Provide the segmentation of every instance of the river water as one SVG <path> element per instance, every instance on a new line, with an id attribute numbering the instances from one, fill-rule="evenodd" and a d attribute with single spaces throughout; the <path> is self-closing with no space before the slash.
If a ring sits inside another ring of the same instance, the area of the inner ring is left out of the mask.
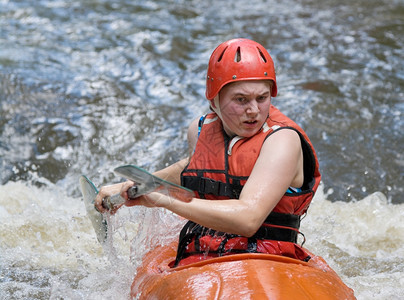
<path id="1" fill-rule="evenodd" d="M 104 250 L 98 243 L 85 211 L 78 185 L 79 175 L 86 174 L 97 186 L 120 181 L 112 170 L 119 165 L 132 163 L 153 171 L 182 158 L 186 152 L 186 129 L 190 121 L 209 110 L 204 96 L 204 79 L 209 55 L 220 42 L 236 37 L 252 38 L 266 46 L 275 60 L 279 94 L 272 102 L 305 129 L 311 138 L 318 152 L 323 176 L 322 185 L 301 225 L 307 239 L 305 247 L 326 259 L 348 285 L 353 288 L 358 299 L 400 299 L 404 293 L 404 156 L 404 53 L 404 2 L 400 0 L 316 1 L 312 0 L 260 1 L 174 1 L 37 0 L 14 1 L 0 0 L 0 299 L 127 299 L 131 282 L 143 255 L 156 244 L 165 243 L 174 238 L 181 223 L 175 216 L 160 209 L 123 208 L 109 220 L 114 233 Z"/>

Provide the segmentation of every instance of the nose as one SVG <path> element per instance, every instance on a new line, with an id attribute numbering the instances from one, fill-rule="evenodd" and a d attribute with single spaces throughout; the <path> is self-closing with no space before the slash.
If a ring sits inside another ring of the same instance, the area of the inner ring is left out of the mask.
<path id="1" fill-rule="evenodd" d="M 259 112 L 259 108 L 258 104 L 256 100 L 251 100 L 249 103 L 248 107 L 246 109 L 246 113 L 249 114 L 257 114 Z"/>

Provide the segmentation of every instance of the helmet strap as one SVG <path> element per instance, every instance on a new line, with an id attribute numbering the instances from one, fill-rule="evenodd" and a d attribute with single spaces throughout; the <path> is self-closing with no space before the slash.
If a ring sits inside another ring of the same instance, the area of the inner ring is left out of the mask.
<path id="1" fill-rule="evenodd" d="M 222 117 L 222 115 L 220 107 L 219 99 L 219 95 L 218 95 L 213 99 L 212 103 L 213 102 L 211 106 L 212 110 L 216 113 L 221 120 L 224 127 L 223 126 L 224 131 L 226 127 L 228 128 L 227 124 L 226 123 Z M 226 131 L 226 132 L 228 135 L 230 134 Z"/>
<path id="2" fill-rule="evenodd" d="M 222 118 L 221 109 L 220 111 L 219 95 L 218 95 L 213 99 L 212 104 L 212 108 L 214 112 L 218 115 L 221 120 L 223 120 Z"/>

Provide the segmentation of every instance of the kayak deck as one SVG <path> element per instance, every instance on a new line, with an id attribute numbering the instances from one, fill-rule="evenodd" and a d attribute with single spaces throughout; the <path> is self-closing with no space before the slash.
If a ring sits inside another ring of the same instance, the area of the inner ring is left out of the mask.
<path id="1" fill-rule="evenodd" d="M 268 254 L 247 253 L 218 257 L 171 269 L 168 264 L 175 259 L 176 247 L 174 242 L 170 246 L 157 247 L 146 255 L 138 271 L 131 288 L 131 296 L 140 299 L 280 299 L 284 300 L 293 299 L 339 299 L 355 299 L 352 289 L 346 286 L 338 276 L 321 257 L 315 256 L 308 262 L 304 262 L 286 257 Z"/>

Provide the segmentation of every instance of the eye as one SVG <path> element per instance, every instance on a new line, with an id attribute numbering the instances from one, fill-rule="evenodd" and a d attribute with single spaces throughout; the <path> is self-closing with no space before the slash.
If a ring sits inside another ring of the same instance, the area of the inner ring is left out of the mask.
<path id="1" fill-rule="evenodd" d="M 261 95 L 256 98 L 256 101 L 261 103 L 264 102 L 268 99 L 269 95 L 264 94 L 266 95 Z"/>
<path id="2" fill-rule="evenodd" d="M 239 97 L 235 97 L 235 101 L 241 104 L 244 104 L 248 102 L 246 101 L 248 101 L 246 97 L 238 96 Z"/>

